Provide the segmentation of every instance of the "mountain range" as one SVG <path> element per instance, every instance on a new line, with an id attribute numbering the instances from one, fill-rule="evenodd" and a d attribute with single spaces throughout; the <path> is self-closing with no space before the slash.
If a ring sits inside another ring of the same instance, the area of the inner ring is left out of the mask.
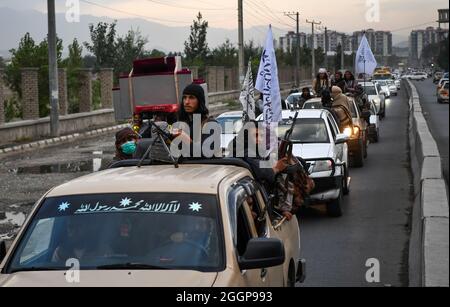
<path id="1" fill-rule="evenodd" d="M 0 51 L 0 57 L 9 58 L 9 50 L 17 47 L 21 39 L 28 31 L 36 42 L 42 41 L 47 36 L 47 14 L 34 10 L 17 10 L 5 7 L 0 7 Z M 175 51 L 179 52 L 184 50 L 184 43 L 188 38 L 190 31 L 189 26 L 179 27 L 173 27 L 164 25 L 144 19 L 134 18 L 118 19 L 116 28 L 119 35 L 124 35 L 131 29 L 139 29 L 143 36 L 148 38 L 147 49 L 158 49 L 166 52 Z M 89 15 L 81 15 L 79 23 L 68 23 L 65 18 L 65 14 L 56 14 L 57 35 L 64 40 L 63 41 L 65 47 L 72 42 L 75 37 L 80 42 L 90 41 L 89 30 L 89 24 L 96 24 L 100 22 L 113 23 L 114 19 L 107 17 L 97 17 Z M 237 29 L 209 28 L 207 38 L 209 46 L 213 48 L 221 44 L 227 39 L 236 45 L 237 41 Z M 268 27 L 262 26 L 245 29 L 246 41 L 253 39 L 256 45 L 262 45 Z M 273 30 L 275 39 L 285 35 L 285 31 L 274 27 Z M 394 41 L 404 41 L 408 38 L 394 36 Z M 63 53 L 67 54 L 67 48 Z M 305 28 L 300 30 L 307 31 Z"/>

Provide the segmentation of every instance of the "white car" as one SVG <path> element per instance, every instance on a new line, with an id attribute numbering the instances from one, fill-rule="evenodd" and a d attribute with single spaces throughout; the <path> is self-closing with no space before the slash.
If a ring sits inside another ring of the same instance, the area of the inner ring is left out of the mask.
<path id="1" fill-rule="evenodd" d="M 428 74 L 423 72 L 418 72 L 414 73 L 408 76 L 410 80 L 419 81 L 423 81 L 427 79 L 428 79 Z"/>
<path id="2" fill-rule="evenodd" d="M 388 83 L 389 91 L 392 96 L 398 96 L 398 90 L 399 90 L 397 85 L 394 80 L 388 80 L 387 83 Z"/>
<path id="3" fill-rule="evenodd" d="M 398 92 L 400 89 L 401 91 L 401 79 L 396 79 L 394 82 L 397 87 Z"/>
<path id="4" fill-rule="evenodd" d="M 227 112 L 222 114 L 215 119 L 220 124 L 222 129 L 221 142 L 221 147 L 223 152 L 225 153 L 230 143 L 237 135 L 243 126 L 243 111 L 237 111 L 233 112 Z"/>
<path id="5" fill-rule="evenodd" d="M 378 84 L 371 82 L 365 82 L 359 84 L 365 89 L 365 93 L 367 94 L 369 101 L 373 101 L 379 111 L 380 119 L 381 119 L 385 118 L 386 114 L 386 98 L 382 92 L 381 86 Z"/>
<path id="6" fill-rule="evenodd" d="M 339 217 L 343 214 L 341 207 L 343 196 L 349 193 L 349 188 L 350 180 L 348 166 L 348 146 L 346 142 L 350 139 L 344 134 L 340 134 L 338 126 L 334 118 L 330 112 L 326 110 L 300 110 L 295 124 L 291 139 L 294 145 L 293 150 L 294 155 L 306 161 L 311 178 L 315 181 L 316 187 L 311 196 L 311 206 L 318 204 L 326 204 L 328 216 Z M 291 111 L 283 111 L 283 120 L 280 124 L 279 129 L 279 135 L 283 136 L 287 130 L 292 127 L 295 112 Z"/>
<path id="7" fill-rule="evenodd" d="M 370 115 L 369 135 L 369 139 L 371 143 L 377 143 L 379 142 L 380 134 L 380 121 L 379 112 L 376 106 L 372 101 L 371 103 L 370 109 L 371 117 Z"/>
<path id="8" fill-rule="evenodd" d="M 301 92 L 299 93 L 294 93 L 288 96 L 286 100 L 285 99 L 286 105 L 288 110 L 295 109 L 302 109 L 303 105 L 302 106 L 302 101 L 301 97 L 302 93 Z M 311 89 L 310 92 L 311 97 L 313 97 L 315 96 Z"/>
<path id="9" fill-rule="evenodd" d="M 385 97 L 388 98 L 390 98 L 391 94 L 388 82 L 388 80 L 377 80 L 376 83 L 379 84 Z"/>

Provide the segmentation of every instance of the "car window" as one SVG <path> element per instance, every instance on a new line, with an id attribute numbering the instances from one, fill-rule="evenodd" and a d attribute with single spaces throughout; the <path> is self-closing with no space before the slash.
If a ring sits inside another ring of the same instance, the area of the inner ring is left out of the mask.
<path id="1" fill-rule="evenodd" d="M 20 241 L 18 247 L 13 256 L 8 271 L 55 269 L 64 268 L 68 259 L 78 259 L 81 270 L 94 270 L 106 266 L 134 263 L 177 270 L 193 270 L 205 272 L 216 272 L 221 270 L 224 264 L 223 255 L 223 238 L 216 195 L 170 193 L 118 193 L 118 194 L 84 195 L 49 198 L 44 201 Z"/>
<path id="2" fill-rule="evenodd" d="M 246 201 L 239 207 L 237 214 L 238 214 L 237 219 L 237 246 L 236 246 L 239 256 L 243 256 L 247 248 L 248 243 L 251 239 L 256 237 L 256 230 L 252 227 L 253 224 L 251 215 L 251 211 Z"/>
<path id="3" fill-rule="evenodd" d="M 305 118 L 303 119 L 297 119 L 291 138 L 291 141 L 295 143 L 307 144 L 322 143 L 330 143 L 328 131 L 324 120 L 320 118 Z M 278 131 L 279 135 L 284 136 L 288 130 L 292 128 L 292 119 L 288 120 L 284 120 L 279 124 Z"/>
<path id="4" fill-rule="evenodd" d="M 329 116 L 328 117 L 328 123 L 330 127 L 333 138 L 333 139 L 337 139 L 336 138 L 339 133 L 339 130 L 336 125 L 335 121 Z"/>
<path id="5" fill-rule="evenodd" d="M 323 105 L 321 101 L 316 101 L 314 102 L 306 102 L 303 107 L 303 109 L 323 109 Z"/>
<path id="6" fill-rule="evenodd" d="M 367 95 L 372 96 L 378 95 L 377 90 L 375 87 L 376 86 L 365 86 L 364 88 Z"/>

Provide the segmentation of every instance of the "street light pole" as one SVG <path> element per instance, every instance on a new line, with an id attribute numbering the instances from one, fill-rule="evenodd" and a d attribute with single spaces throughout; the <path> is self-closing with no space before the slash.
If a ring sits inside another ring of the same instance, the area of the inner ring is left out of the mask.
<path id="1" fill-rule="evenodd" d="M 48 12 L 48 45 L 49 67 L 49 79 L 50 101 L 51 108 L 50 119 L 50 129 L 52 137 L 56 137 L 60 135 L 59 128 L 59 104 L 58 67 L 57 60 L 56 37 L 56 32 L 55 9 L 55 0 L 47 0 Z"/>
<path id="2" fill-rule="evenodd" d="M 311 21 L 306 20 L 306 23 L 310 23 L 312 26 L 312 77 L 314 80 L 316 70 L 315 65 L 316 67 L 315 58 L 315 41 L 314 26 L 317 25 L 321 25 L 321 22 Z"/>
<path id="3" fill-rule="evenodd" d="M 297 88 L 300 84 L 300 38 L 299 25 L 300 21 L 299 19 L 300 15 L 298 11 L 294 13 L 285 13 L 285 17 L 286 16 L 292 19 L 296 22 L 296 66 L 295 81 Z M 294 16 L 296 17 L 294 19 L 293 15 Z"/>
<path id="4" fill-rule="evenodd" d="M 239 60 L 239 82 L 241 86 L 244 80 L 244 69 L 245 65 L 244 60 L 245 62 L 244 55 L 245 57 L 244 50 L 244 38 L 243 17 L 243 0 L 238 0 L 238 29 L 239 27 L 238 33 L 239 37 L 238 40 L 239 54 L 238 53 Z"/>

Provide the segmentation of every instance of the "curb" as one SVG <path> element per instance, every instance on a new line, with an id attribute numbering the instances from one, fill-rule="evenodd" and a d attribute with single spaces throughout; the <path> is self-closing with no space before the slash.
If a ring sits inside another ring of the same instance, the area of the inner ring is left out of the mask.
<path id="1" fill-rule="evenodd" d="M 421 106 L 420 97 L 413 82 L 407 81 L 408 93 L 410 97 L 410 119 L 409 136 L 410 140 L 412 168 L 414 179 L 415 201 L 413 212 L 412 229 L 410 244 L 409 267 L 410 286 L 416 287 L 420 286 L 427 287 L 449 287 L 449 207 L 446 183 L 443 177 L 441 157 L 436 143 L 430 131 Z"/>
<path id="2" fill-rule="evenodd" d="M 6 154 L 17 153 L 30 150 L 31 149 L 41 149 L 61 144 L 67 142 L 72 142 L 82 138 L 95 136 L 105 134 L 125 128 L 130 126 L 127 124 L 122 124 L 124 125 L 119 125 L 90 131 L 82 133 L 76 133 L 59 137 L 42 140 L 20 145 L 5 148 L 0 150 L 0 158 Z"/>

